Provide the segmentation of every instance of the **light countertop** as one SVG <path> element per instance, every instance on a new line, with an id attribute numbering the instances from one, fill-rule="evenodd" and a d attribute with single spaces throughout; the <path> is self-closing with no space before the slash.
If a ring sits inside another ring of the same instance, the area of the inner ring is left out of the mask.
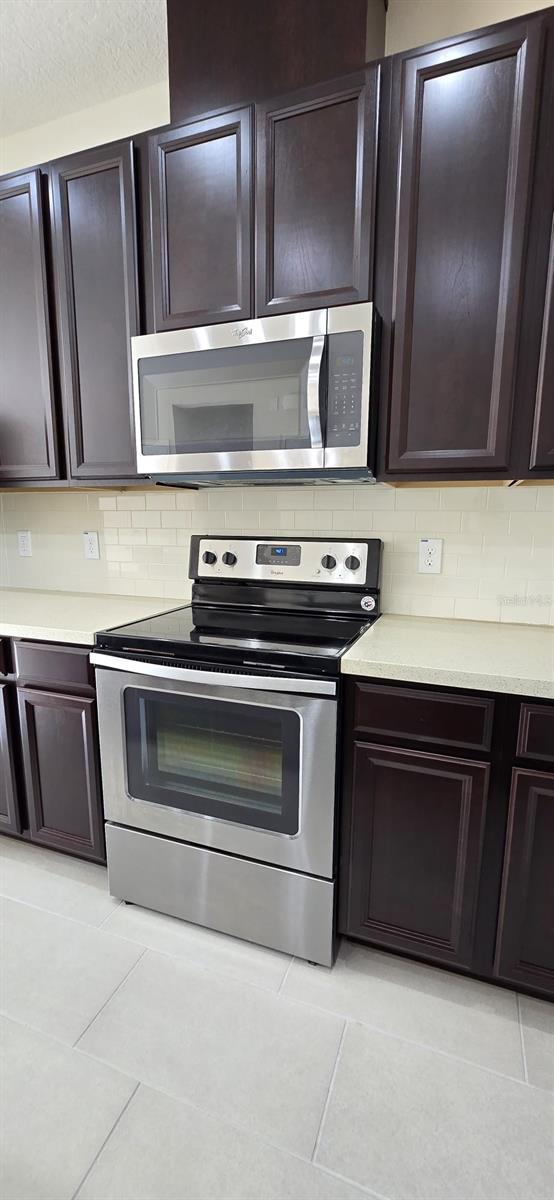
<path id="1" fill-rule="evenodd" d="M 48 591 L 0 589 L 0 636 L 15 637 L 93 646 L 95 633 L 104 629 L 148 617 L 175 607 L 184 601 L 145 597 Z"/>
<path id="2" fill-rule="evenodd" d="M 384 614 L 341 659 L 342 673 L 380 679 L 388 679 L 524 695 L 554 699 L 554 631 L 553 627 Z"/>

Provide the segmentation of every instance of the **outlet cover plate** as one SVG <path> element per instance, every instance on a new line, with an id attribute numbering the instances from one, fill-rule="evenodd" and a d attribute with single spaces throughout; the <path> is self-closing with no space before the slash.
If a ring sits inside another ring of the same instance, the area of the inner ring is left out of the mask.
<path id="1" fill-rule="evenodd" d="M 18 549 L 18 554 L 22 557 L 32 557 L 32 542 L 31 533 L 29 530 L 17 531 Z"/>
<path id="2" fill-rule="evenodd" d="M 85 559 L 92 560 L 98 560 L 100 556 L 99 549 L 98 533 L 95 531 L 86 531 L 83 533 L 84 553 Z"/>
<path id="3" fill-rule="evenodd" d="M 442 561 L 443 538 L 420 538 L 419 545 L 418 572 L 437 574 L 441 573 Z"/>

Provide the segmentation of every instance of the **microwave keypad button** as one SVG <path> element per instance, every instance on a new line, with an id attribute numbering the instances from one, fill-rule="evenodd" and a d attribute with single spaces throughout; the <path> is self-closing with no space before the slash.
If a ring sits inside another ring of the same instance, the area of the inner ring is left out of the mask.
<path id="1" fill-rule="evenodd" d="M 222 557 L 223 563 L 227 566 L 234 566 L 237 561 L 237 557 L 234 553 L 230 552 L 225 552 Z"/>
<path id="2" fill-rule="evenodd" d="M 217 561 L 217 555 L 211 551 L 205 551 L 202 557 L 202 560 L 205 564 L 212 565 Z"/>

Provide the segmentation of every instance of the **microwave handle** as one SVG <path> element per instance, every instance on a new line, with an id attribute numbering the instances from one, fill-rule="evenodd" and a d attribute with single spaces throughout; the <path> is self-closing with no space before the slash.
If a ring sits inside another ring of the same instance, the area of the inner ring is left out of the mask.
<path id="1" fill-rule="evenodd" d="M 312 338 L 312 348 L 308 365 L 307 386 L 307 413 L 311 448 L 318 449 L 323 447 L 320 405 L 320 383 L 322 363 L 325 346 L 325 335 L 317 335 Z"/>

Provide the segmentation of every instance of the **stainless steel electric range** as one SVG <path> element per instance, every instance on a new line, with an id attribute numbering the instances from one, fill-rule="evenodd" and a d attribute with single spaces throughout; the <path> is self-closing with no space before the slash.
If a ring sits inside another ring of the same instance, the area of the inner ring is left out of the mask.
<path id="1" fill-rule="evenodd" d="M 98 634 L 91 659 L 96 669 L 109 883 L 113 896 L 327 965 L 333 962 L 336 852 L 337 750 L 340 657 L 379 614 L 380 540 L 276 539 L 193 537 L 189 575 L 194 580 L 191 605 Z"/>

